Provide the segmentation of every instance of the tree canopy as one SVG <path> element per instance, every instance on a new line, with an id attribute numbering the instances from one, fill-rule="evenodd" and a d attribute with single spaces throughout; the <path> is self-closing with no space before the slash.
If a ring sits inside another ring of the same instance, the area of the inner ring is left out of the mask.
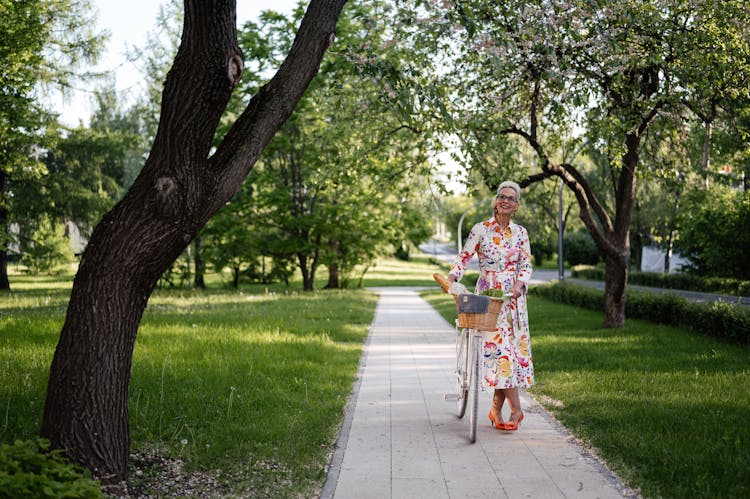
<path id="1" fill-rule="evenodd" d="M 422 4 L 414 9 L 404 8 L 404 22 L 430 26 L 429 30 L 411 32 L 413 43 L 445 60 L 446 70 L 436 77 L 452 90 L 455 133 L 461 137 L 471 168 L 491 187 L 504 177 L 518 178 L 523 187 L 558 176 L 575 195 L 580 209 L 580 218 L 606 258 L 605 326 L 623 325 L 632 215 L 639 181 L 655 165 L 641 160 L 644 144 L 660 139 L 651 129 L 681 129 L 686 121 L 699 128 L 701 123 L 693 111 L 715 96 L 718 101 L 747 96 L 750 71 L 750 48 L 745 29 L 750 13 L 743 2 L 653 0 L 646 2 L 580 2 L 540 0 L 516 3 L 493 3 L 474 1 Z M 581 144 L 605 174 L 594 183 L 579 160 L 566 155 Z M 523 150 L 534 151 L 534 165 L 519 161 Z"/>

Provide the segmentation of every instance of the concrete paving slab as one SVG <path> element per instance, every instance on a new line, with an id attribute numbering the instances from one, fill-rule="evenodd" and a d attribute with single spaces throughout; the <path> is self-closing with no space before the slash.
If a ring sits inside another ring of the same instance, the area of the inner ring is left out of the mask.
<path id="1" fill-rule="evenodd" d="M 360 372 L 348 405 L 344 422 L 321 497 L 341 499 L 381 498 L 408 499 L 431 498 L 616 498 L 637 496 L 593 456 L 575 443 L 575 439 L 527 394 L 521 393 L 525 418 L 518 432 L 506 432 L 494 429 L 487 418 L 491 397 L 491 392 L 481 393 L 476 444 L 468 440 L 468 418 L 457 419 L 454 401 L 445 401 L 443 395 L 454 391 L 454 329 L 411 288 L 381 288 L 379 302 L 360 365 Z"/>

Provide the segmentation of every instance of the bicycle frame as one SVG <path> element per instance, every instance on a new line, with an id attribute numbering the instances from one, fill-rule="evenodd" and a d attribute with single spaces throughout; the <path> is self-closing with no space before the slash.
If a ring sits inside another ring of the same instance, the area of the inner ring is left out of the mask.
<path id="1" fill-rule="evenodd" d="M 457 331 L 456 344 L 456 365 L 457 411 L 459 419 L 463 417 L 468 405 L 469 411 L 469 436 L 472 443 L 476 442 L 476 436 L 480 367 L 482 356 L 483 337 L 481 332 L 471 329 L 463 328 Z"/>

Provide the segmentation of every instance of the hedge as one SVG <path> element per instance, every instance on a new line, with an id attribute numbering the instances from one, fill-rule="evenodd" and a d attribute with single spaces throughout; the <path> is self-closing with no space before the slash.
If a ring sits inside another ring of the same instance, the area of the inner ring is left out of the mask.
<path id="1" fill-rule="evenodd" d="M 750 281 L 729 278 L 705 277 L 684 273 L 675 273 L 665 274 L 642 272 L 630 272 L 628 276 L 628 284 L 661 288 L 726 294 L 736 296 L 750 296 Z M 604 281 L 605 277 L 605 272 L 603 268 L 583 265 L 572 267 L 571 277 L 584 279 Z"/>
<path id="2" fill-rule="evenodd" d="M 704 334 L 730 340 L 750 347 L 750 309 L 743 306 L 720 301 L 707 304 L 689 302 L 685 298 L 672 294 L 659 294 L 643 291 L 627 290 L 626 317 L 642 319 L 657 323 L 679 326 Z M 589 287 L 564 282 L 538 285 L 530 288 L 529 293 L 555 301 L 589 309 L 601 311 L 604 307 L 604 291 Z"/>

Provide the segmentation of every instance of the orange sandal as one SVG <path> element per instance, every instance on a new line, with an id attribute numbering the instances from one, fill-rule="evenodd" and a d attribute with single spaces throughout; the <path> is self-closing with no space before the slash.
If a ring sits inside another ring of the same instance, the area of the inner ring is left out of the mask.
<path id="1" fill-rule="evenodd" d="M 516 431 L 524 418 L 524 413 L 522 412 L 517 422 L 510 421 L 504 424 L 504 425 L 503 429 L 507 431 Z"/>
<path id="2" fill-rule="evenodd" d="M 497 422 L 494 417 L 492 413 L 492 411 L 490 411 L 488 415 L 489 418 L 493 426 L 497 429 L 505 430 L 506 428 L 506 423 L 502 421 Z"/>

